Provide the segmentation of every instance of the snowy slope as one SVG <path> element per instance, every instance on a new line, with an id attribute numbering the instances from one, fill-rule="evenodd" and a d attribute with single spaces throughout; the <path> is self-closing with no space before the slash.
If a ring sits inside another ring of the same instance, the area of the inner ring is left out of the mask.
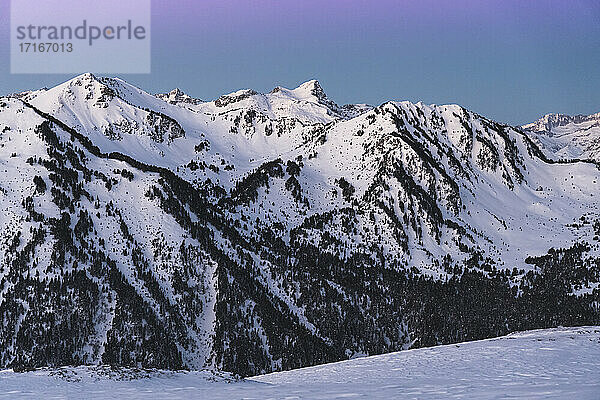
<path id="1" fill-rule="evenodd" d="M 255 377 L 240 381 L 233 380 L 229 377 L 202 372 L 177 373 L 161 371 L 124 371 L 83 367 L 54 370 L 43 370 L 18 374 L 8 371 L 0 371 L 0 398 L 13 399 L 41 398 L 138 399 L 185 399 L 192 398 L 229 399 L 328 399 L 351 398 L 386 399 L 398 398 L 407 399 L 469 398 L 488 399 L 526 398 L 531 399 L 597 399 L 600 394 L 600 327 L 581 327 L 522 332 L 495 339 L 405 351 Z"/>
<path id="2" fill-rule="evenodd" d="M 441 267 L 435 268 L 436 261 L 449 254 L 456 259 L 466 258 L 474 251 L 481 251 L 501 269 L 529 269 L 522 254 L 543 255 L 551 247 L 569 247 L 575 240 L 591 238 L 593 231 L 569 227 L 585 214 L 595 219 L 600 216 L 596 198 L 599 192 L 600 173 L 593 164 L 548 165 L 533 153 L 531 142 L 515 129 L 497 124 L 455 105 L 435 106 L 404 102 L 385 104 L 348 121 L 341 122 L 324 131 L 318 139 L 286 157 L 303 157 L 302 175 L 298 178 L 304 195 L 311 206 L 308 212 L 318 214 L 335 213 L 357 201 L 356 231 L 349 235 L 339 232 L 332 232 L 350 249 L 372 244 L 375 239 L 381 241 L 385 257 L 429 271 L 434 275 L 444 274 Z M 289 201 L 285 188 L 259 195 L 260 202 L 268 209 L 262 214 L 290 227 L 286 233 L 302 228 L 306 210 L 286 205 Z M 393 231 L 393 224 L 386 210 L 392 210 L 398 219 L 406 223 L 401 239 Z M 355 190 L 350 198 L 345 199 L 337 182 L 343 178 Z M 467 232 L 459 233 L 448 220 L 464 228 Z M 317 246 L 322 238 L 318 232 L 311 241 Z M 255 219 L 250 206 L 241 212 L 250 213 L 250 221 Z M 379 228 L 378 232 L 373 231 L 373 216 Z M 428 210 L 432 203 L 438 206 Z"/>
<path id="3" fill-rule="evenodd" d="M 315 136 L 323 125 L 345 118 L 350 118 L 370 109 L 368 105 L 355 105 L 339 106 L 327 98 L 317 81 L 310 81 L 292 90 L 278 87 L 268 94 L 261 94 L 247 89 L 223 96 L 210 103 L 191 98 L 177 89 L 167 94 L 151 95 L 117 78 L 98 78 L 91 74 L 84 74 L 48 90 L 26 93 L 22 97 L 37 108 L 58 118 L 69 126 L 82 131 L 105 153 L 119 152 L 149 164 L 163 166 L 172 170 L 180 169 L 180 174 L 190 181 L 211 179 L 228 188 L 241 175 L 267 161 L 296 148 Z M 191 174 L 186 170 L 191 163 L 200 165 L 201 172 Z"/>
<path id="4" fill-rule="evenodd" d="M 2 145 L 0 156 L 3 170 L 0 227 L 6 240 L 0 246 L 3 307 L 10 308 L 15 300 L 9 294 L 23 283 L 7 277 L 21 275 L 21 268 L 42 281 L 62 280 L 78 271 L 95 271 L 84 274 L 82 284 L 94 286 L 94 306 L 86 306 L 84 312 L 89 314 L 89 331 L 85 331 L 86 343 L 74 357 L 84 363 L 100 363 L 110 338 L 110 328 L 116 329 L 116 318 L 127 302 L 117 292 L 95 293 L 110 285 L 111 270 L 135 290 L 153 313 L 195 314 L 194 319 L 186 320 L 189 351 L 186 364 L 202 366 L 207 363 L 214 311 L 209 308 L 199 310 L 196 303 L 215 303 L 214 262 L 172 217 L 162 211 L 156 202 L 151 201 L 145 194 L 159 179 L 158 174 L 133 173 L 126 162 L 98 158 L 83 150 L 74 151 L 66 138 L 65 132 L 58 130 L 56 138 L 38 126 L 44 119 L 16 100 L 5 102 L 1 120 L 8 127 L 2 135 L 2 143 L 12 143 L 11 147 Z M 50 317 L 60 324 L 52 299 L 43 299 L 32 294 L 16 302 L 24 307 L 23 317 L 28 321 L 27 313 L 32 314 L 32 323 L 41 323 L 33 315 L 44 319 Z M 0 360 L 12 359 L 18 327 L 7 336 L 2 337 Z M 174 287 L 174 279 L 182 275 L 190 280 L 185 283 L 197 291 L 185 294 Z M 59 233 L 64 225 L 73 230 L 73 236 Z M 187 295 L 195 300 L 187 304 L 180 301 Z M 83 324 L 86 318 L 79 314 L 76 324 Z M 152 290 L 155 284 L 161 288 L 161 294 Z M 37 178 L 44 188 L 36 185 Z"/>
<path id="5" fill-rule="evenodd" d="M 523 128 L 531 132 L 531 135 L 545 152 L 547 156 L 553 159 L 588 159 L 600 161 L 600 113 L 590 115 L 583 115 L 571 116 L 560 114 L 549 114 L 532 123 L 523 126 Z"/>
<path id="6" fill-rule="evenodd" d="M 289 191 L 283 187 L 260 198 L 263 208 L 257 216 L 250 206 L 237 210 L 233 217 L 238 219 L 243 214 L 252 221 L 268 219 L 285 225 L 285 238 L 310 215 L 328 213 L 347 204 L 342 198 L 332 199 L 331 194 L 339 188 L 335 181 L 342 178 L 354 186 L 356 199 L 378 198 L 401 219 L 413 221 L 403 240 L 386 241 L 383 245 L 385 255 L 425 269 L 448 252 L 459 259 L 469 256 L 457 248 L 463 239 L 451 228 L 440 226 L 428 215 L 422 226 L 416 220 L 421 216 L 423 204 L 414 204 L 411 210 L 400 211 L 400 204 L 406 202 L 411 206 L 415 201 L 398 180 L 399 171 L 416 178 L 415 183 L 435 195 L 432 200 L 440 203 L 441 218 L 455 222 L 467 229 L 468 234 L 478 238 L 462 243 L 476 251 L 482 251 L 500 268 L 527 269 L 523 255 L 542 255 L 551 247 L 567 247 L 588 234 L 569 227 L 587 213 L 594 219 L 598 216 L 597 201 L 592 197 L 598 190 L 598 172 L 592 164 L 550 166 L 531 153 L 529 142 L 518 132 L 469 112 L 458 106 L 428 106 L 421 103 L 387 103 L 374 109 L 354 107 L 360 112 L 345 112 L 328 98 L 317 81 L 309 81 L 292 90 L 279 87 L 267 95 L 245 90 L 222 96 L 214 102 L 191 102 L 179 92 L 171 94 L 188 100 L 168 104 L 118 79 L 99 78 L 86 74 L 42 93 L 29 95 L 29 101 L 38 108 L 55 116 L 70 126 L 82 130 L 105 152 L 119 152 L 146 163 L 169 168 L 187 180 L 201 184 L 209 180 L 229 191 L 243 178 L 266 162 L 281 158 L 285 162 L 304 156 L 304 169 L 298 181 L 304 198 L 312 206 L 307 211 L 290 202 Z M 375 207 L 375 218 L 387 219 L 380 207 Z M 249 226 L 248 235 L 255 235 L 258 227 Z M 358 235 L 373 236 L 373 232 L 358 231 Z M 368 236 L 357 244 L 372 243 Z M 391 185 L 391 190 L 382 190 L 381 185 Z M 341 237 L 342 242 L 352 242 L 350 237 Z M 371 224 L 367 221 L 357 221 L 362 226 Z"/>

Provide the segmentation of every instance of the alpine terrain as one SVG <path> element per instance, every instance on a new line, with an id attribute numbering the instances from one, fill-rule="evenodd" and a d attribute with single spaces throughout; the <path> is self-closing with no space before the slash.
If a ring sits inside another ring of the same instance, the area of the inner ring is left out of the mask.
<path id="1" fill-rule="evenodd" d="M 177 90 L 154 96 L 123 81 L 84 74 L 51 89 L 20 93 L 0 98 L 0 368 L 23 370 L 35 367 L 90 364 L 169 369 L 213 369 L 248 376 L 406 349 L 494 337 L 518 330 L 579 325 L 600 325 L 600 178 L 597 117 L 549 117 L 525 127 L 513 127 L 495 122 L 456 105 L 431 105 L 391 101 L 375 107 L 363 104 L 337 105 L 314 80 L 291 90 L 278 86 L 269 93 L 242 90 L 205 102 Z"/>
<path id="2" fill-rule="evenodd" d="M 548 156 L 554 159 L 588 159 L 600 161 L 600 113 L 588 116 L 584 115 L 571 116 L 560 114 L 550 114 L 546 115 L 537 121 L 523 126 L 524 129 L 531 131 L 531 136 L 545 151 Z"/>

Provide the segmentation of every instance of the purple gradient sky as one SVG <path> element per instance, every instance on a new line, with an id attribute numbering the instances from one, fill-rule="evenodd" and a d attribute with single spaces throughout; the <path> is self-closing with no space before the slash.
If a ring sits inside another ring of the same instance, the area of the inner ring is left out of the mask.
<path id="1" fill-rule="evenodd" d="M 126 80 L 151 92 L 162 92 L 178 86 L 193 96 L 207 100 L 244 87 L 266 92 L 278 85 L 293 87 L 309 79 L 317 78 L 333 100 L 340 103 L 359 102 L 378 104 L 387 100 L 421 100 L 427 103 L 458 103 L 484 115 L 509 123 L 525 123 L 549 112 L 588 113 L 600 111 L 600 4 L 597 0 L 482 1 L 468 0 L 443 1 L 341 0 L 245 0 L 154 0 L 152 4 L 152 75 L 122 75 Z M 53 85 L 71 77 L 64 75 L 10 75 L 8 50 L 9 0 L 0 0 L 0 94 Z"/>

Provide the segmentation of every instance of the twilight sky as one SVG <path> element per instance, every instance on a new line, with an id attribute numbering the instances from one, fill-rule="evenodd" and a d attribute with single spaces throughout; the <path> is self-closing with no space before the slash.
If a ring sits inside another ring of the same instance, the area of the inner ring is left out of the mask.
<path id="1" fill-rule="evenodd" d="M 388 100 L 407 100 L 438 104 L 457 103 L 498 121 L 517 124 L 531 121 L 546 113 L 588 114 L 600 111 L 600 2 L 596 0 L 443 0 L 176 0 L 152 0 L 152 73 L 148 75 L 121 75 L 123 79 L 150 92 L 162 92 L 178 87 L 193 96 L 207 100 L 241 88 L 269 91 L 276 86 L 294 87 L 306 80 L 318 79 L 331 98 L 339 103 L 364 102 L 376 105 Z M 11 75 L 9 55 L 9 0 L 0 0 L 0 95 L 57 84 L 72 77 L 67 75 Z"/>

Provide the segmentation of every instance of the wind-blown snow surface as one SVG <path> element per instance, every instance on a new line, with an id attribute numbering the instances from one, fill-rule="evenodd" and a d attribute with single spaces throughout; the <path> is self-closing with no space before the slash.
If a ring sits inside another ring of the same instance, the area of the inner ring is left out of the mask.
<path id="1" fill-rule="evenodd" d="M 0 371 L 0 399 L 46 398 L 127 399 L 329 399 L 353 398 L 374 399 L 441 399 L 458 398 L 481 399 L 600 399 L 600 327 L 580 327 L 520 332 L 499 338 L 405 351 L 254 377 L 239 381 L 205 372 L 178 373 L 155 371 L 150 372 L 122 373 L 105 369 L 76 368 L 72 369 L 46 370 L 17 374 L 10 371 Z M 148 376 L 136 380 L 136 376 Z"/>

